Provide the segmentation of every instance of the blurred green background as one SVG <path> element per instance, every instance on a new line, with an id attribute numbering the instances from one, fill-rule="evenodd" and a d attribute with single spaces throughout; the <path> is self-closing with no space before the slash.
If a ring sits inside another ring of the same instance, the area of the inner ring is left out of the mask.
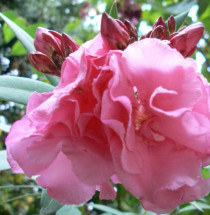
<path id="1" fill-rule="evenodd" d="M 101 15 L 105 11 L 109 13 L 113 0 L 46 0 L 0 0 L 0 11 L 30 34 L 34 39 L 37 26 L 40 26 L 60 32 L 66 32 L 80 44 L 92 38 L 99 32 Z M 198 72 L 202 72 L 210 82 L 210 0 L 134 0 L 136 1 L 127 0 L 117 1 L 119 16 L 121 20 L 128 19 L 137 27 L 139 35 L 147 33 L 156 19 L 161 16 L 166 20 L 171 15 L 177 15 L 190 9 L 189 15 L 184 24 L 188 25 L 194 22 L 202 22 L 205 27 L 205 33 L 197 46 L 197 50 L 192 57 L 196 60 L 198 67 Z M 0 215 L 39 215 L 41 206 L 40 203 L 41 189 L 35 184 L 34 180 L 30 179 L 23 175 L 15 175 L 8 171 L 0 171 Z M 27 77 L 40 80 L 47 82 L 46 78 L 40 73 L 34 70 L 29 62 L 26 51 L 6 24 L 0 19 L 0 75 L 9 75 Z M 68 214 L 102 214 L 106 215 L 117 214 L 124 214 L 127 212 L 148 215 L 153 213 L 143 211 L 138 200 L 127 192 L 119 184 L 116 188 L 118 194 L 116 200 L 112 201 L 100 201 L 97 193 L 90 202 L 97 204 L 102 204 L 107 206 L 108 208 L 97 205 L 86 204 L 79 207 L 79 211 L 70 209 Z M 11 102 L 0 100 L 0 123 L 7 124 L 11 124 L 22 117 L 25 112 L 25 106 Z M 192 215 L 201 214 L 210 214 L 210 196 L 193 203 L 180 206 L 173 214 L 181 214 Z M 0 150 L 5 149 L 4 141 L 7 134 L 0 129 Z M 210 175 L 210 170 L 206 169 L 202 171 L 206 178 Z M 57 213 L 55 209 L 51 214 L 62 215 L 64 212 Z M 113 208 L 117 209 L 117 211 L 111 209 Z"/>

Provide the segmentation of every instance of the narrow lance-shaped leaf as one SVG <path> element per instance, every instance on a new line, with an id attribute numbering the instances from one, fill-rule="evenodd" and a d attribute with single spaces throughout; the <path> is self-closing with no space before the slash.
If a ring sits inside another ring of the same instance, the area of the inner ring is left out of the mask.
<path id="1" fill-rule="evenodd" d="M 11 29 L 14 32 L 18 39 L 22 44 L 28 52 L 32 52 L 36 50 L 35 49 L 33 43 L 33 39 L 30 35 L 17 25 L 1 13 L 0 12 L 0 17 L 4 20 Z"/>
<path id="2" fill-rule="evenodd" d="M 1 150 L 0 153 L 0 171 L 10 169 L 10 166 L 8 162 L 7 161 L 7 155 L 6 150 Z"/>
<path id="3" fill-rule="evenodd" d="M 99 204 L 96 204 L 90 203 L 91 206 L 96 209 L 101 211 L 115 215 L 125 215 L 125 213 L 113 208 L 111 208 L 111 207 Z M 128 213 L 131 215 L 136 215 L 138 214 L 132 213 Z"/>
<path id="4" fill-rule="evenodd" d="M 16 24 L 9 19 L 1 13 L 0 12 L 0 16 L 7 24 L 15 34 L 18 39 L 22 44 L 24 47 L 28 52 L 32 52 L 36 50 L 35 49 L 33 43 L 33 38 L 26 32 Z M 59 80 L 59 78 L 54 76 L 48 75 L 46 75 L 46 76 L 50 83 L 54 85 L 55 87 L 58 84 Z"/>
<path id="5" fill-rule="evenodd" d="M 188 15 L 189 11 L 188 9 L 187 11 L 178 15 L 174 17 L 176 21 L 176 31 L 181 27 Z"/>
<path id="6" fill-rule="evenodd" d="M 114 1 L 111 7 L 109 14 L 112 18 L 118 19 L 119 18 L 118 15 L 118 11 L 117 7 L 116 0 L 114 0 Z"/>
<path id="7" fill-rule="evenodd" d="M 197 2 L 197 0 L 181 0 L 183 1 L 179 1 L 178 3 L 173 3 L 167 6 L 166 9 L 169 14 L 177 14 L 184 13 L 186 11 L 190 10 Z"/>
<path id="8" fill-rule="evenodd" d="M 27 104 L 28 99 L 32 92 L 36 91 L 40 93 L 45 92 L 49 92 L 53 90 L 55 88 L 51 85 L 47 84 L 40 81 L 30 79 L 21 77 L 7 76 L 0 76 L 0 99 L 4 99 L 4 100 L 16 102 L 22 104 Z"/>

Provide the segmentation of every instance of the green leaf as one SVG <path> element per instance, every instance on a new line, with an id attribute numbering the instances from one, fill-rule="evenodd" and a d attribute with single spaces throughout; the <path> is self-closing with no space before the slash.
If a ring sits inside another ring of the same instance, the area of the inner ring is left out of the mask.
<path id="1" fill-rule="evenodd" d="M 181 27 L 188 15 L 189 11 L 190 10 L 186 11 L 185 12 L 178 15 L 174 17 L 176 21 L 176 31 Z"/>
<path id="2" fill-rule="evenodd" d="M 190 204 L 194 206 L 196 209 L 202 212 L 204 212 L 202 208 L 200 207 L 198 203 L 194 201 L 195 202 L 190 202 Z"/>
<path id="3" fill-rule="evenodd" d="M 12 46 L 11 50 L 10 55 L 15 56 L 19 56 L 27 54 L 27 52 L 19 41 L 18 41 Z"/>
<path id="4" fill-rule="evenodd" d="M 22 44 L 28 52 L 32 52 L 36 50 L 35 49 L 33 43 L 33 38 L 21 28 L 16 24 L 9 19 L 1 13 L 0 12 L 0 17 L 4 20 L 15 34 L 16 35 L 18 39 Z"/>
<path id="5" fill-rule="evenodd" d="M 118 12 L 116 0 L 114 0 L 114 1 L 111 7 L 109 14 L 112 18 L 119 19 L 118 14 Z"/>
<path id="6" fill-rule="evenodd" d="M 210 178 L 210 164 L 209 166 L 203 167 L 202 170 L 202 174 L 204 178 Z"/>
<path id="7" fill-rule="evenodd" d="M 201 0 L 203 1 L 198 1 L 199 8 L 198 11 L 198 16 L 201 16 L 205 11 L 208 7 L 209 3 L 209 0 Z"/>
<path id="8" fill-rule="evenodd" d="M 11 168 L 8 162 L 7 161 L 7 155 L 6 150 L 1 150 L 0 153 L 0 171 L 10 169 Z"/>
<path id="9" fill-rule="evenodd" d="M 0 122 L 0 130 L 1 130 L 7 133 L 9 132 L 11 126 L 4 123 Z"/>
<path id="10" fill-rule="evenodd" d="M 28 52 L 32 52 L 36 50 L 35 49 L 33 43 L 33 38 L 25 31 L 20 27 L 5 16 L 1 13 L 0 12 L 0 17 L 4 20 L 11 29 L 14 32 L 18 39 L 22 44 Z M 56 86 L 58 84 L 59 80 L 59 78 L 54 76 L 48 75 L 46 75 L 47 79 L 49 80 L 52 85 Z"/>
<path id="11" fill-rule="evenodd" d="M 49 81 L 53 86 L 57 86 L 59 82 L 60 78 L 56 76 L 48 75 L 46 75 L 46 76 Z"/>
<path id="12" fill-rule="evenodd" d="M 166 10 L 165 6 L 164 8 L 161 1 L 153 0 L 147 0 L 148 3 L 151 4 L 152 7 L 154 11 L 162 13 L 162 14 L 159 15 L 166 14 L 171 14 Z M 158 16 L 154 19 L 156 20 Z M 149 13 L 152 15 L 154 14 Z"/>
<path id="13" fill-rule="evenodd" d="M 55 214 L 55 212 L 56 212 L 64 205 L 62 205 L 58 202 L 55 200 L 51 198 L 47 195 L 47 191 L 44 189 L 42 190 L 41 199 L 41 207 L 42 207 L 40 211 L 40 215 L 46 215 Z"/>
<path id="14" fill-rule="evenodd" d="M 134 213 L 125 213 L 118 210 L 104 205 L 91 203 L 89 204 L 94 208 L 107 213 L 114 215 L 138 215 Z"/>
<path id="15" fill-rule="evenodd" d="M 179 212 L 182 213 L 188 211 L 193 211 L 198 209 L 199 206 L 199 210 L 208 210 L 209 212 L 210 208 L 210 207 L 208 203 L 204 203 L 196 201 L 196 205 L 195 207 L 195 202 L 192 203 L 194 204 L 190 203 L 190 205 L 188 205 L 180 209 Z"/>
<path id="16" fill-rule="evenodd" d="M 11 101 L 22 104 L 27 104 L 29 96 L 31 95 L 31 93 L 35 91 L 40 93 L 45 92 L 49 92 L 53 90 L 55 88 L 51 85 L 47 84 L 40 81 L 30 79 L 21 77 L 9 76 L 0 76 L 0 99 L 5 99 L 3 100 Z"/>
<path id="17" fill-rule="evenodd" d="M 81 211 L 74 205 L 65 205 L 59 209 L 56 213 L 56 215 L 81 215 Z"/>
<path id="18" fill-rule="evenodd" d="M 183 0 L 185 1 L 180 1 L 180 3 L 175 3 L 170 5 L 166 7 L 166 10 L 171 14 L 178 14 L 183 13 L 188 10 L 190 10 L 192 6 L 194 6 L 197 2 L 197 0 Z"/>

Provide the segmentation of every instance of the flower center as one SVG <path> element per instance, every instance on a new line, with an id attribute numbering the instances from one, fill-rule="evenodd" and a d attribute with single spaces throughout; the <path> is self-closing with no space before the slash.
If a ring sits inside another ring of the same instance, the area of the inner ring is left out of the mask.
<path id="1" fill-rule="evenodd" d="M 137 111 L 136 109 L 136 112 L 134 126 L 136 130 L 139 130 L 143 122 L 150 118 L 150 115 L 146 114 L 145 112 L 145 108 L 141 103 L 139 107 Z"/>

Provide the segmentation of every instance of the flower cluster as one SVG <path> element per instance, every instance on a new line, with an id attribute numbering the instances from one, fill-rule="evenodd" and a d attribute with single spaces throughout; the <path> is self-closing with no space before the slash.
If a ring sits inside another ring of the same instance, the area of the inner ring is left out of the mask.
<path id="1" fill-rule="evenodd" d="M 79 204 L 91 199 L 96 190 L 100 191 L 100 199 L 114 199 L 116 194 L 113 188 L 112 184 L 120 183 L 135 196 L 139 198 L 144 208 L 159 213 L 169 212 L 182 203 L 192 201 L 205 195 L 210 191 L 210 179 L 204 179 L 201 173 L 201 168 L 210 164 L 210 86 L 204 77 L 200 74 L 195 73 L 196 67 L 194 60 L 181 55 L 188 56 L 195 48 L 196 43 L 200 39 L 203 28 L 201 24 L 194 25 L 176 33 L 168 43 L 161 39 L 148 36 L 138 41 L 135 27 L 129 22 L 120 22 L 103 13 L 101 28 L 101 32 L 92 40 L 85 43 L 80 47 L 73 42 L 68 46 L 71 51 L 63 55 L 65 48 L 57 49 L 56 40 L 60 45 L 66 40 L 59 40 L 56 34 L 39 28 L 35 44 L 46 55 L 57 50 L 65 60 L 61 69 L 61 80 L 53 92 L 40 94 L 35 91 L 30 97 L 25 116 L 13 125 L 6 141 L 9 162 L 12 167 L 13 172 L 25 174 L 30 177 L 35 175 L 39 185 L 47 189 L 49 195 L 63 204 Z M 177 49 L 176 43 L 182 43 L 182 50 Z M 173 38 L 185 38 L 177 40 L 173 44 Z M 41 66 L 34 62 L 34 67 Z M 53 48 L 49 53 L 48 47 Z"/>

